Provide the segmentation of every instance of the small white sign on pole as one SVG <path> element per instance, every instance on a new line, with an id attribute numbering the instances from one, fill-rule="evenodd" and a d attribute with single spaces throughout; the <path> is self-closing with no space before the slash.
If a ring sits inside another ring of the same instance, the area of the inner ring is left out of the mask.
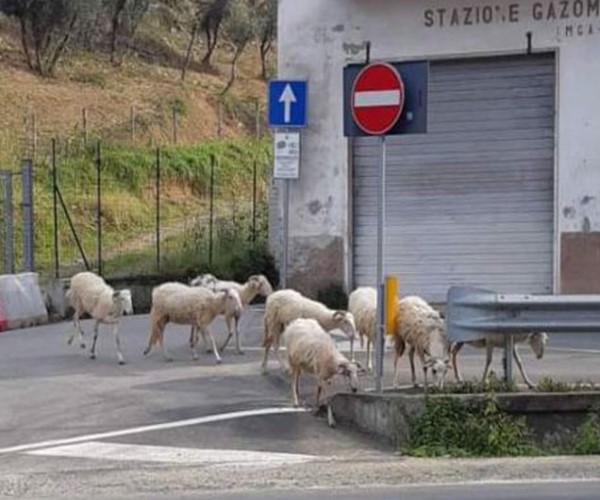
<path id="1" fill-rule="evenodd" d="M 274 179 L 299 179 L 300 154 L 300 132 L 278 132 L 274 134 Z"/>

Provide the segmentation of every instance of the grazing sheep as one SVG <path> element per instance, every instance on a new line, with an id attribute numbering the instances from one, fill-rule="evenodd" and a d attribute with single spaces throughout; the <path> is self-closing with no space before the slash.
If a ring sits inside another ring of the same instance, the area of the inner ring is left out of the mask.
<path id="1" fill-rule="evenodd" d="M 333 377 L 338 374 L 347 378 L 352 392 L 356 392 L 358 387 L 358 374 L 365 372 L 357 363 L 349 361 L 337 348 L 333 340 L 315 319 L 305 318 L 300 318 L 289 323 L 282 335 L 283 344 L 286 348 L 288 362 L 291 370 L 291 383 L 294 406 L 299 406 L 299 382 L 300 376 L 303 372 L 315 375 L 317 379 L 317 390 L 316 405 L 319 409 L 322 394 L 326 384 L 330 384 Z M 333 417 L 330 406 L 328 404 L 328 419 L 330 425 L 334 425 Z"/>
<path id="2" fill-rule="evenodd" d="M 151 324 L 151 331 L 148 345 L 143 354 L 147 355 L 156 343 L 160 343 L 166 360 L 170 360 L 164 341 L 164 330 L 168 322 L 192 325 L 206 340 L 206 334 L 210 338 L 217 363 L 221 362 L 214 338 L 208 327 L 219 314 L 223 314 L 229 310 L 241 310 L 241 300 L 236 290 L 230 289 L 226 291 L 214 293 L 207 289 L 200 287 L 192 287 L 179 283 L 166 283 L 154 288 L 152 295 L 152 306 L 150 314 Z M 194 359 L 198 358 L 196 350 L 197 339 L 195 337 L 190 343 Z"/>
<path id="3" fill-rule="evenodd" d="M 132 298 L 130 290 L 124 290 L 114 291 L 102 278 L 91 272 L 81 272 L 71 278 L 70 287 L 66 294 L 67 299 L 75 310 L 73 318 L 76 330 L 68 339 L 69 346 L 73 341 L 75 333 L 79 333 L 81 349 L 86 347 L 83 338 L 83 332 L 80 322 L 81 314 L 88 313 L 95 320 L 93 341 L 90 353 L 91 360 L 96 358 L 95 350 L 98 336 L 100 323 L 113 325 L 113 333 L 116 345 L 119 365 L 125 362 L 120 346 L 120 341 L 118 333 L 118 326 L 120 318 L 123 314 L 133 314 Z"/>
<path id="4" fill-rule="evenodd" d="M 348 309 L 354 316 L 357 331 L 360 337 L 361 347 L 366 337 L 366 346 L 367 368 L 370 372 L 373 366 L 372 363 L 371 348 L 376 337 L 377 319 L 377 289 L 369 287 L 360 287 L 353 291 L 349 296 Z"/>
<path id="5" fill-rule="evenodd" d="M 216 291 L 217 278 L 213 274 L 206 274 L 200 275 L 190 281 L 190 286 L 198 287 L 199 286 L 209 289 L 214 292 Z"/>
<path id="6" fill-rule="evenodd" d="M 232 288 L 238 292 L 242 303 L 243 309 L 238 313 L 234 313 L 230 312 L 225 315 L 225 320 L 227 325 L 228 335 L 224 343 L 219 350 L 223 351 L 225 349 L 233 335 L 235 329 L 236 350 L 238 354 L 244 354 L 240 343 L 239 328 L 239 324 L 241 313 L 252 301 L 258 295 L 268 297 L 273 291 L 272 286 L 264 275 L 253 275 L 249 277 L 246 283 L 242 284 L 232 281 L 224 281 L 218 280 L 212 275 L 208 274 L 204 274 L 191 281 L 192 286 L 204 286 L 206 289 L 211 287 L 216 291 L 221 291 Z M 193 331 L 190 335 L 193 336 Z M 232 322 L 234 327 L 232 329 Z"/>
<path id="7" fill-rule="evenodd" d="M 416 351 L 423 365 L 425 390 L 428 386 L 427 371 L 431 368 L 435 385 L 442 388 L 449 365 L 449 358 L 450 344 L 445 334 L 445 324 L 440 314 L 425 301 L 419 297 L 410 296 L 398 301 L 398 312 L 395 331 L 393 332 L 395 348 L 394 371 L 394 386 L 398 387 L 398 362 L 404 352 L 407 343 L 410 347 L 409 356 L 413 386 L 417 386 L 414 363 L 414 355 Z"/>
<path id="8" fill-rule="evenodd" d="M 457 365 L 457 356 L 459 352 L 465 344 L 478 348 L 486 348 L 487 357 L 483 377 L 483 382 L 487 383 L 489 370 L 492 360 L 494 348 L 504 348 L 506 339 L 506 334 L 486 334 L 483 338 L 473 341 L 453 343 L 451 351 L 453 368 L 456 380 L 462 382 L 462 376 L 459 372 Z M 536 385 L 530 380 L 525 371 L 516 347 L 518 343 L 528 343 L 538 360 L 543 357 L 548 336 L 543 332 L 538 332 L 534 333 L 521 333 L 513 335 L 513 347 L 512 354 L 516 362 L 522 376 L 527 386 L 532 389 Z"/>
<path id="9" fill-rule="evenodd" d="M 264 319 L 265 329 L 263 339 L 264 355 L 262 363 L 262 371 L 266 374 L 269 351 L 273 347 L 280 366 L 285 367 L 278 353 L 280 338 L 285 327 L 294 320 L 300 318 L 313 318 L 328 332 L 335 329 L 341 329 L 351 342 L 351 355 L 353 359 L 353 343 L 356 337 L 356 329 L 353 315 L 346 311 L 339 310 L 335 311 L 328 308 L 319 302 L 307 298 L 293 290 L 287 289 L 275 292 L 267 298 Z"/>

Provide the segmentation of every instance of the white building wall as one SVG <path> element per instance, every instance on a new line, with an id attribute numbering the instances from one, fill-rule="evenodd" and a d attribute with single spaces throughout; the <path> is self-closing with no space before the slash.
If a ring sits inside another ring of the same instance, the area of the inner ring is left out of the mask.
<path id="1" fill-rule="evenodd" d="M 323 277 L 324 272 L 317 263 L 343 260 L 344 265 L 335 270 L 334 279 L 349 279 L 348 239 L 350 218 L 349 203 L 348 144 L 342 133 L 342 73 L 345 63 L 364 61 L 366 41 L 371 41 L 371 58 L 393 60 L 522 53 L 527 49 L 527 33 L 531 31 L 533 51 L 555 50 L 557 55 L 556 218 L 556 283 L 559 284 L 561 232 L 600 232 L 600 12 L 600 0 L 534 1 L 492 2 L 445 0 L 423 2 L 412 0 L 280 0 L 279 41 L 279 77 L 307 78 L 309 82 L 309 126 L 302 135 L 301 179 L 292 185 L 290 218 L 291 276 L 307 288 L 316 287 L 315 276 Z M 307 273 L 313 276 L 307 283 L 302 280 Z M 320 249 L 326 249 L 321 259 Z"/>

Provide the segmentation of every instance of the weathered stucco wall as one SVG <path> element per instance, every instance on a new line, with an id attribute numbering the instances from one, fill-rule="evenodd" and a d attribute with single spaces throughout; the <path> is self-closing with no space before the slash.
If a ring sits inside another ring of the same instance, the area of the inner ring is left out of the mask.
<path id="1" fill-rule="evenodd" d="M 600 262 L 588 240 L 600 232 L 600 87 L 600 0 L 534 1 L 526 0 L 511 2 L 448 1 L 428 2 L 388 0 L 280 0 L 279 43 L 279 76 L 309 79 L 309 127 L 302 134 L 301 180 L 292 182 L 291 193 L 290 228 L 291 284 L 302 281 L 308 272 L 319 277 L 311 280 L 310 291 L 317 286 L 316 281 L 349 280 L 350 271 L 349 246 L 350 202 L 348 164 L 348 144 L 342 133 L 342 70 L 346 63 L 364 60 L 366 41 L 372 44 L 372 58 L 393 60 L 524 53 L 527 46 L 527 33 L 531 31 L 533 51 L 555 50 L 557 55 L 556 199 L 555 288 L 560 289 L 561 252 L 583 252 L 600 268 Z M 327 262 L 331 261 L 333 252 L 341 264 L 328 271 L 325 263 L 320 265 L 319 248 L 325 249 Z M 600 283 L 592 282 L 598 278 L 584 277 L 583 288 L 600 290 Z M 569 238 L 569 233 L 582 233 L 582 238 Z M 571 273 L 571 267 L 563 266 L 563 273 Z M 563 279 L 580 279 L 569 275 Z"/>

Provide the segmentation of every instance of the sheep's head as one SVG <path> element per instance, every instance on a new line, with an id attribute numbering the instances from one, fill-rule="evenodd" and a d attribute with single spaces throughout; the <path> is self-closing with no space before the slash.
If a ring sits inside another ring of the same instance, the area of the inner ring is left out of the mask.
<path id="1" fill-rule="evenodd" d="M 528 338 L 529 345 L 536 356 L 540 360 L 543 356 L 545 351 L 545 347 L 547 343 L 548 335 L 544 332 L 536 332 L 530 334 Z"/>
<path id="2" fill-rule="evenodd" d="M 242 302 L 239 293 L 233 287 L 218 293 L 217 296 L 223 301 L 225 313 L 238 317 L 241 315 L 243 308 Z"/>
<path id="3" fill-rule="evenodd" d="M 190 286 L 199 287 L 203 287 L 211 290 L 212 291 L 216 291 L 217 278 L 213 275 L 208 273 L 204 274 L 198 276 L 190 281 Z"/>
<path id="4" fill-rule="evenodd" d="M 123 290 L 115 291 L 112 297 L 113 301 L 119 308 L 123 313 L 127 315 L 133 314 L 132 295 L 130 290 L 126 289 Z"/>
<path id="5" fill-rule="evenodd" d="M 337 371 L 338 374 L 344 376 L 348 381 L 350 388 L 353 393 L 356 393 L 359 385 L 358 378 L 359 375 L 366 374 L 366 370 L 357 362 L 351 362 L 347 360 L 343 360 L 338 364 Z"/>
<path id="6" fill-rule="evenodd" d="M 271 285 L 267 279 L 264 275 L 252 275 L 248 280 L 248 282 L 252 288 L 257 294 L 262 296 L 267 297 L 273 293 L 273 289 Z"/>
<path id="7" fill-rule="evenodd" d="M 439 388 L 443 388 L 445 378 L 450 367 L 450 360 L 448 359 L 443 360 L 431 357 L 426 356 L 425 367 L 431 370 L 432 374 L 433 380 L 434 385 Z"/>
<path id="8" fill-rule="evenodd" d="M 345 311 L 339 310 L 334 312 L 333 317 L 333 321 L 335 325 L 335 328 L 342 330 L 345 334 L 350 340 L 357 340 L 357 335 L 354 317 L 352 313 Z"/>

